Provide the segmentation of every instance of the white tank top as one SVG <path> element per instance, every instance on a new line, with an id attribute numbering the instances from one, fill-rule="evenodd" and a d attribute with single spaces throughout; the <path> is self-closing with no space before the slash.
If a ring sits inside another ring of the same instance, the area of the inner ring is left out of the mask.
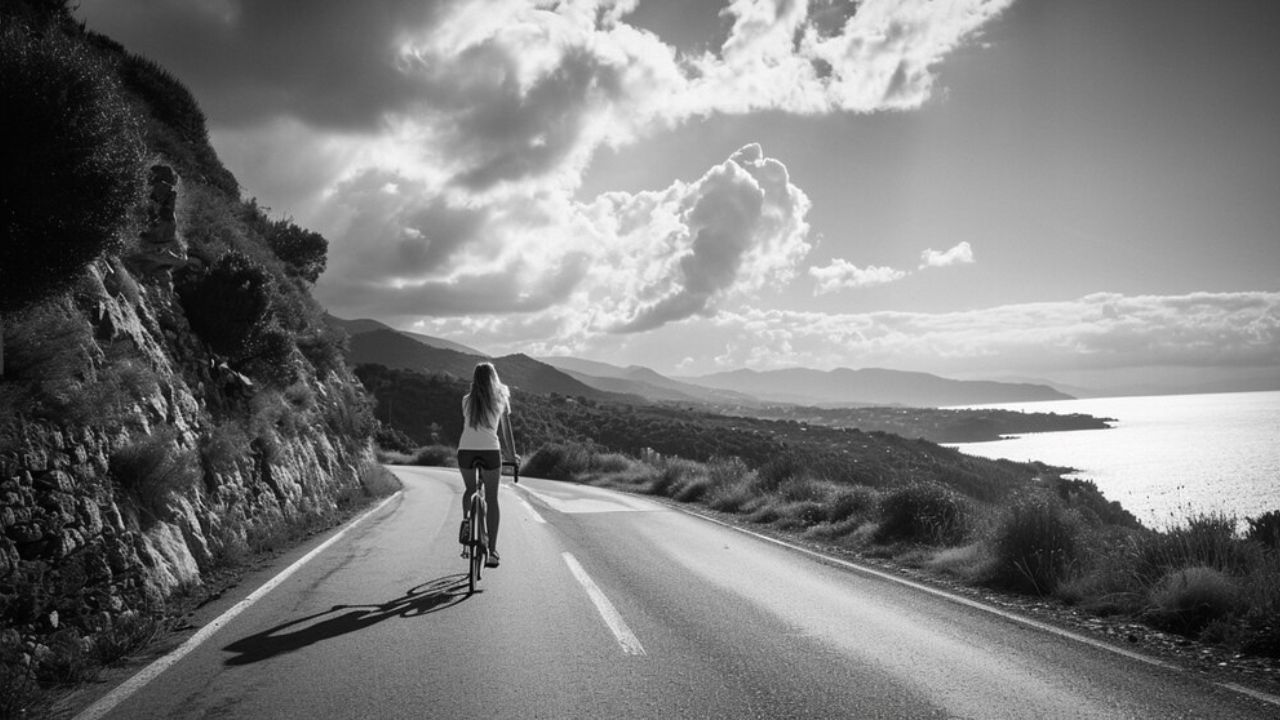
<path id="1" fill-rule="evenodd" d="M 467 398 L 463 397 L 462 410 L 464 422 L 463 429 L 458 445 L 459 450 L 502 450 L 498 435 L 498 424 L 501 418 L 508 410 L 508 405 L 504 402 L 500 407 L 492 427 L 479 423 L 477 427 L 472 427 L 467 412 Z"/>

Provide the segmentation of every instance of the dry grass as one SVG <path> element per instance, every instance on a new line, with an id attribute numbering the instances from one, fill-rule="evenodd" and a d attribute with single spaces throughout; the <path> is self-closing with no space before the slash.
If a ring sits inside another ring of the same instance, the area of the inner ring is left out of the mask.
<path id="1" fill-rule="evenodd" d="M 974 502 L 939 484 L 915 484 L 894 488 L 877 488 L 813 476 L 802 464 L 783 458 L 755 470 L 734 457 L 699 463 L 676 458 L 635 459 L 613 453 L 603 462 L 586 448 L 557 445 L 537 451 L 538 468 L 524 471 L 539 477 L 558 477 L 656 494 L 700 505 L 805 537 L 852 549 L 869 557 L 890 557 L 963 581 L 1049 596 L 1098 615 L 1123 615 L 1251 653 L 1280 658 L 1280 552 L 1256 537 L 1238 537 L 1236 518 L 1211 514 L 1193 516 L 1180 526 L 1161 532 L 1134 526 L 1119 509 L 1079 507 L 1078 498 L 1005 492 L 999 505 Z M 1255 533 L 1269 539 L 1273 520 L 1265 516 Z"/>

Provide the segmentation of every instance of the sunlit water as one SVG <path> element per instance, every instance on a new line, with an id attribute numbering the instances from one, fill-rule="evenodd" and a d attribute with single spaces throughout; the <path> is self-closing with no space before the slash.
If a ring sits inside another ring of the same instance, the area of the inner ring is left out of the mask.
<path id="1" fill-rule="evenodd" d="M 1093 480 L 1109 499 L 1116 500 L 1146 524 L 1160 528 L 1179 523 L 1194 513 L 1222 512 L 1244 518 L 1280 508 L 1280 392 L 1241 393 L 1084 399 L 1064 401 L 1000 404 L 981 406 L 1033 412 L 1082 413 L 1116 419 L 1112 429 L 1028 434 L 994 442 L 953 445 L 967 454 L 1020 461 L 1035 460 L 1079 470 L 1075 477 Z"/>

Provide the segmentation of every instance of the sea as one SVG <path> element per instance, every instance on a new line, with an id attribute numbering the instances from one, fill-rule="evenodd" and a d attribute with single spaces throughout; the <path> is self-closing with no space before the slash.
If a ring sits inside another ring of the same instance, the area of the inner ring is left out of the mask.
<path id="1" fill-rule="evenodd" d="M 1280 508 L 1280 391 L 1100 398 L 971 406 L 1057 414 L 1083 413 L 1116 420 L 1109 429 L 1033 433 L 982 443 L 949 444 L 967 454 L 1020 461 L 1038 460 L 1054 466 L 1074 468 L 1073 477 L 1092 480 L 1108 499 L 1117 501 L 1149 527 L 1164 529 L 1184 525 L 1189 517 L 1220 512 L 1236 518 L 1243 528 L 1246 519 Z"/>

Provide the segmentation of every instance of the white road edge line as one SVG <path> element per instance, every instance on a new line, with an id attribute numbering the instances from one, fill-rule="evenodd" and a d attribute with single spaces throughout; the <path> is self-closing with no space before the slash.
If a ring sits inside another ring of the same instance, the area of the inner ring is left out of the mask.
<path id="1" fill-rule="evenodd" d="M 522 492 L 513 490 L 516 498 L 532 517 L 535 522 L 540 524 L 544 524 L 547 522 L 526 499 Z M 532 491 L 523 490 L 527 493 Z"/>
<path id="2" fill-rule="evenodd" d="M 562 557 L 572 573 L 585 590 L 588 596 L 592 600 L 605 623 L 613 633 L 624 653 L 635 655 L 647 655 L 644 649 L 613 605 L 585 571 L 574 556 L 567 551 L 562 553 Z"/>
<path id="3" fill-rule="evenodd" d="M 351 529 L 401 495 L 403 491 L 398 491 L 352 521 L 336 534 L 309 552 L 214 620 L 204 626 L 185 642 L 166 655 L 154 661 L 106 695 L 74 717 L 73 720 L 96 720 L 104 716 L 125 700 L 197 647 L 237 616 L 280 584 L 308 562 L 339 540 Z"/>
<path id="4" fill-rule="evenodd" d="M 1146 655 L 1119 647 L 1067 630 L 990 606 L 971 599 L 888 573 L 860 565 L 769 536 L 739 527 L 709 516 L 684 508 L 674 508 L 680 511 L 730 529 L 816 558 L 823 562 L 834 564 L 853 571 L 893 582 L 1033 628 L 1154 666 L 1180 673 L 1187 673 L 1184 668 Z M 1242 694 L 1273 705 L 1280 706 L 1280 696 L 1244 687 L 1234 683 L 1209 681 L 1216 686 Z"/>

